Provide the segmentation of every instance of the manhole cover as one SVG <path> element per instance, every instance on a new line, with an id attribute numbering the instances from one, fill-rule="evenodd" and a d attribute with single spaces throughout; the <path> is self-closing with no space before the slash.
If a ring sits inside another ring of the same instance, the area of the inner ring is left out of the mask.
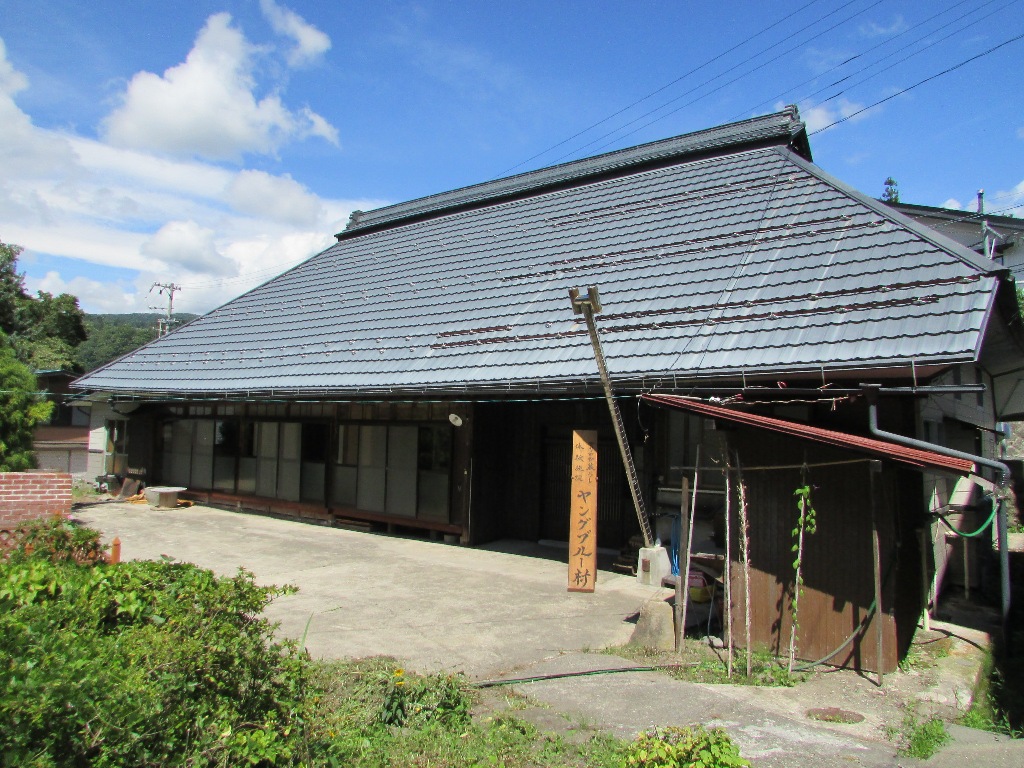
<path id="1" fill-rule="evenodd" d="M 835 707 L 809 709 L 806 713 L 807 717 L 824 722 L 848 724 L 853 724 L 863 722 L 865 718 L 861 714 Z"/>

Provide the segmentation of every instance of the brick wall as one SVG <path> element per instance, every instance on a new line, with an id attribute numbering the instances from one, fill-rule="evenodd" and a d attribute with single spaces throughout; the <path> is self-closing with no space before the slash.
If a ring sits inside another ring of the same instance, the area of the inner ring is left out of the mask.
<path id="1" fill-rule="evenodd" d="M 55 515 L 65 515 L 70 514 L 72 478 L 70 474 L 50 472 L 0 472 L 0 529 L 11 529 L 23 522 Z"/>

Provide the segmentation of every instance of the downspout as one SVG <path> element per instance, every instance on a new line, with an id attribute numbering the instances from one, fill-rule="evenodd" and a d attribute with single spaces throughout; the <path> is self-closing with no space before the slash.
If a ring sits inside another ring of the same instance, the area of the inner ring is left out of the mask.
<path id="1" fill-rule="evenodd" d="M 1001 611 L 1003 639 L 1008 652 L 1010 652 L 1009 613 L 1010 607 L 1010 573 L 1008 549 L 1008 529 L 1007 514 L 1003 503 L 1004 491 L 1011 478 L 1011 471 L 1005 463 L 883 430 L 878 427 L 877 408 L 878 395 L 881 385 L 877 384 L 861 384 L 869 406 L 869 429 L 872 435 L 910 447 L 928 451 L 955 458 L 965 459 L 999 472 L 998 488 L 993 501 L 997 506 L 996 520 L 997 540 L 999 551 L 1001 586 Z"/>

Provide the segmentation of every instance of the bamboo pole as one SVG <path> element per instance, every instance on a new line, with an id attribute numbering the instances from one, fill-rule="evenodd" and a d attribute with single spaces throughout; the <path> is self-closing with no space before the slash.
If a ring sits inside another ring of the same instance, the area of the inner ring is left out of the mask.
<path id="1" fill-rule="evenodd" d="M 740 539 L 743 566 L 744 592 L 746 660 L 746 675 L 748 679 L 752 676 L 751 624 L 751 607 L 749 561 L 749 523 L 746 492 L 746 486 L 743 476 L 743 469 L 737 451 L 736 456 L 737 478 L 739 498 L 739 512 L 741 531 L 742 535 Z"/>
<path id="2" fill-rule="evenodd" d="M 733 672 L 734 648 L 732 625 L 731 564 L 731 495 L 730 470 L 727 444 L 725 450 L 725 564 L 724 575 L 725 579 L 724 588 L 725 593 L 723 611 L 726 616 L 721 617 L 723 624 L 727 629 L 727 676 L 730 680 Z"/>
<path id="3" fill-rule="evenodd" d="M 680 565 L 679 580 L 686 580 L 684 587 L 683 594 L 680 624 L 677 628 L 678 648 L 682 649 L 682 639 L 685 634 L 685 626 L 689 595 L 688 583 L 693 539 L 693 532 L 695 517 L 695 512 L 698 490 L 701 445 L 697 443 L 693 486 L 690 505 L 689 526 L 686 538 L 687 542 L 685 562 L 685 568 Z"/>
<path id="4" fill-rule="evenodd" d="M 874 619 L 876 626 L 876 650 L 878 686 L 882 687 L 884 683 L 883 670 L 883 644 L 884 640 L 883 625 L 880 544 L 877 503 L 876 484 L 876 475 L 881 469 L 881 462 L 869 464 L 869 490 L 871 502 L 873 566 L 875 612 Z"/>

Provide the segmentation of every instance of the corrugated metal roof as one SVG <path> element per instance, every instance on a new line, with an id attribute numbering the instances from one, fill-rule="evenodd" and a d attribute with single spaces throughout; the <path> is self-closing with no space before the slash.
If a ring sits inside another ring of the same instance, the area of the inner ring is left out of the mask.
<path id="1" fill-rule="evenodd" d="M 841 184 L 784 147 L 740 146 L 730 153 L 692 159 L 609 178 L 584 178 L 576 185 L 368 231 L 348 237 L 294 269 L 118 361 L 79 379 L 78 387 L 117 392 L 162 393 L 302 393 L 516 391 L 594 386 L 598 374 L 585 328 L 571 310 L 567 289 L 598 284 L 606 311 L 598 319 L 610 369 L 618 381 L 666 381 L 755 374 L 940 364 L 975 360 L 997 285 L 996 266 Z"/>
<path id="2" fill-rule="evenodd" d="M 671 395 L 645 394 L 640 397 L 648 402 L 689 411 L 706 417 L 722 419 L 817 442 L 836 446 L 891 459 L 922 468 L 934 468 L 961 473 L 974 473 L 976 469 L 974 463 L 968 460 L 946 456 L 935 452 L 917 449 L 891 442 L 780 419 L 710 404 L 690 398 Z"/>

